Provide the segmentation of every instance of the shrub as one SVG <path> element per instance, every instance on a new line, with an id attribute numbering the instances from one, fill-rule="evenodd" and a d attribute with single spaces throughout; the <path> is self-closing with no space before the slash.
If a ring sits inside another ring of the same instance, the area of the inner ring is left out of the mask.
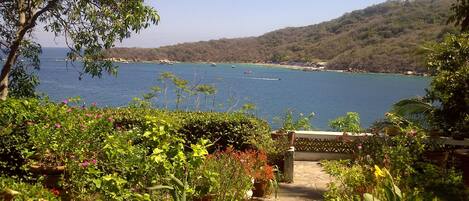
<path id="1" fill-rule="evenodd" d="M 205 112 L 193 112 L 171 111 L 143 108 L 121 108 L 117 109 L 107 109 L 107 112 L 112 113 L 112 116 L 115 117 L 115 126 L 124 128 L 137 127 L 141 127 L 144 123 L 144 115 L 154 116 L 172 123 L 177 133 L 181 135 L 185 140 L 187 144 L 196 143 L 201 139 L 207 139 L 214 143 L 210 151 L 218 149 L 225 149 L 230 146 L 236 149 L 241 150 L 253 148 L 258 149 L 265 149 L 269 148 L 272 142 L 270 136 L 270 128 L 267 122 L 254 117 L 241 113 Z"/>
<path id="2" fill-rule="evenodd" d="M 43 187 L 39 184 L 31 184 L 17 181 L 11 178 L 4 177 L 0 177 L 0 199 L 5 200 L 47 200 L 52 201 L 59 200 L 55 194 L 59 194 L 57 190 L 50 190 Z"/>
<path id="3" fill-rule="evenodd" d="M 349 132 L 353 134 L 355 134 L 359 133 L 363 130 L 360 125 L 360 118 L 358 113 L 354 112 L 348 112 L 346 115 L 342 116 L 330 121 L 329 124 L 331 128 L 337 131 L 344 132 L 344 133 Z"/>
<path id="4" fill-rule="evenodd" d="M 9 99 L 5 101 L 0 101 L 0 173 L 10 175 L 21 175 L 25 172 L 21 170 L 21 166 L 25 163 L 25 159 L 22 156 L 22 151 L 31 147 L 32 145 L 29 141 L 29 135 L 26 129 L 29 123 L 38 119 L 42 115 L 39 115 L 41 106 L 40 101 L 36 99 L 26 99 L 22 100 L 14 99 Z"/>
<path id="5" fill-rule="evenodd" d="M 181 125 L 178 129 L 178 133 L 182 134 L 188 143 L 192 143 L 198 141 L 198 139 L 208 139 L 215 143 L 215 147 L 219 149 L 224 149 L 230 146 L 238 150 L 242 150 L 254 148 L 259 149 L 266 149 L 271 145 L 270 130 L 267 122 L 239 113 L 226 113 L 204 112 L 180 112 L 176 114 L 182 119 Z"/>
<path id="6" fill-rule="evenodd" d="M 391 114 L 386 114 L 386 121 L 397 129 L 395 135 L 391 136 L 373 136 L 355 140 L 354 143 L 360 143 L 359 155 L 353 161 L 337 162 L 323 162 L 325 168 L 327 172 L 336 177 L 336 181 L 330 185 L 329 190 L 325 195 L 326 200 L 356 200 L 377 198 L 381 200 L 430 200 L 434 199 L 441 200 L 464 200 L 467 196 L 467 192 L 465 192 L 460 174 L 451 169 L 447 169 L 428 163 L 423 162 L 423 156 L 424 151 L 433 149 L 435 145 L 430 144 L 426 134 L 423 129 L 397 115 Z M 386 171 L 382 171 L 378 167 L 383 167 Z M 388 198 L 387 195 L 391 195 L 392 199 Z M 394 190 L 389 188 L 395 186 Z M 368 193 L 364 198 L 364 193 Z"/>
<path id="7" fill-rule="evenodd" d="M 196 178 L 202 178 L 195 181 L 199 193 L 198 197 L 210 196 L 215 200 L 242 200 L 246 198 L 247 191 L 251 190 L 253 186 L 251 173 L 256 160 L 254 157 L 253 152 L 242 152 L 234 150 L 231 147 L 226 150 L 209 155 L 197 172 Z"/>
<path id="8" fill-rule="evenodd" d="M 180 198 L 201 195 L 203 186 L 198 185 L 198 178 L 194 177 L 195 173 L 204 162 L 209 142 L 214 142 L 213 149 L 224 149 L 232 145 L 235 149 L 260 148 L 268 147 L 270 141 L 269 128 L 266 122 L 239 113 L 189 112 L 174 112 L 143 108 L 98 108 L 94 106 L 84 107 L 77 101 L 68 100 L 58 104 L 46 100 L 28 99 L 9 99 L 0 103 L 0 120 L 1 124 L 0 141 L 3 145 L 0 150 L 2 174 L 25 177 L 31 164 L 46 167 L 64 166 L 66 173 L 57 186 L 65 199 L 75 198 L 86 200 L 96 199 L 111 200 L 161 200 L 171 194 Z M 230 174 L 236 174 L 237 168 L 241 167 L 247 176 L 234 177 L 234 182 L 249 182 L 236 187 L 237 193 L 229 196 L 236 197 L 247 188 L 250 188 L 252 175 L 247 174 L 242 164 L 228 173 L 224 163 L 204 168 L 208 171 Z M 41 180 L 42 174 L 35 174 L 33 179 Z M 204 173 L 202 179 L 212 179 Z M 10 160 L 12 156 L 17 157 L 16 161 Z M 220 182 L 227 177 L 219 177 Z M 181 182 L 188 184 L 180 187 Z M 162 186 L 163 190 L 154 191 Z"/>

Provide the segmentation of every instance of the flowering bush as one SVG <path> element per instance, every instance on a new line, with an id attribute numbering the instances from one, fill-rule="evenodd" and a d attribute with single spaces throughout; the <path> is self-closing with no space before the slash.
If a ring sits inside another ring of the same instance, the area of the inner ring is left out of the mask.
<path id="1" fill-rule="evenodd" d="M 323 161 L 326 172 L 336 177 L 336 181 L 329 186 L 329 191 L 325 193 L 326 200 L 356 200 L 377 198 L 381 200 L 411 200 L 421 198 L 425 200 L 430 200 L 434 199 L 443 200 L 465 200 L 469 194 L 464 190 L 460 174 L 451 169 L 445 169 L 424 161 L 423 156 L 424 151 L 432 148 L 433 145 L 429 145 L 428 141 L 427 134 L 422 128 L 393 114 L 389 113 L 387 116 L 387 122 L 397 129 L 393 136 L 371 136 L 358 139 L 353 141 L 357 148 L 357 153 L 354 160 L 338 162 L 336 161 Z M 390 186 L 396 189 L 400 192 L 400 196 L 388 199 L 383 196 L 395 193 L 398 191 L 388 191 Z M 365 193 L 369 193 L 364 197 Z"/>
<path id="2" fill-rule="evenodd" d="M 252 154 L 254 152 L 245 152 L 237 151 L 229 147 L 227 150 L 214 153 L 206 157 L 207 158 L 198 170 L 196 178 L 201 178 L 194 181 L 200 190 L 198 197 L 209 195 L 216 200 L 242 200 L 246 198 L 246 192 L 252 189 L 252 178 L 251 174 L 255 161 Z"/>
<path id="3" fill-rule="evenodd" d="M 55 182 L 54 192 L 67 200 L 72 198 L 86 200 L 96 199 L 111 200 L 165 200 L 171 194 L 179 197 L 191 198 L 208 193 L 222 194 L 211 176 L 205 173 L 224 170 L 219 166 L 210 164 L 211 159 L 205 159 L 209 147 L 225 147 L 231 145 L 238 149 L 267 146 L 268 141 L 259 136 L 269 136 L 267 124 L 254 118 L 238 114 L 212 113 L 193 113 L 173 112 L 142 108 L 99 108 L 94 105 L 87 107 L 77 99 L 68 99 L 58 104 L 46 100 L 30 99 L 10 99 L 0 102 L 0 155 L 0 170 L 3 175 L 15 175 L 28 180 L 36 180 L 45 182 L 49 179 L 46 172 L 31 174 L 31 167 L 49 167 L 63 170 L 53 174 L 61 173 L 60 182 Z M 251 175 L 245 171 L 244 162 L 237 165 L 245 176 L 235 177 L 237 181 L 243 181 L 235 194 L 227 193 L 228 197 L 243 197 L 246 189 L 251 189 Z M 206 171 L 202 174 L 198 173 L 202 165 Z M 218 177 L 219 182 L 227 179 L 223 177 Z M 214 146 L 205 137 L 214 141 Z M 202 190 L 209 187 L 210 191 Z M 196 175 L 203 175 L 199 179 Z M 181 187 L 178 183 L 185 183 Z"/>
<path id="4" fill-rule="evenodd" d="M 58 196 L 58 191 L 55 189 L 50 190 L 43 187 L 39 184 L 31 184 L 24 182 L 19 182 L 11 178 L 3 177 L 3 175 L 0 179 L 0 199 L 3 200 L 45 200 L 54 201 L 59 200 Z"/>

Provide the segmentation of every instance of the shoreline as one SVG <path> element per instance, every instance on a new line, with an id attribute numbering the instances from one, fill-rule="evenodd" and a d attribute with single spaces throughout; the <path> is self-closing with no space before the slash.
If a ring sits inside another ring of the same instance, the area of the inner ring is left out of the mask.
<path id="1" fill-rule="evenodd" d="M 375 72 L 361 71 L 357 72 L 344 70 L 335 70 L 329 69 L 307 70 L 303 70 L 306 68 L 311 68 L 307 66 L 291 65 L 282 64 L 262 63 L 240 63 L 238 64 L 243 64 L 259 66 L 269 68 L 278 68 L 294 70 L 298 70 L 306 72 L 334 72 L 339 73 L 360 74 L 364 74 L 364 73 L 369 74 L 373 74 L 394 75 L 406 76 L 421 77 L 430 77 L 429 75 L 423 74 L 410 74 L 391 72 Z M 221 63 L 224 64 L 233 64 L 231 63 Z"/>
<path id="2" fill-rule="evenodd" d="M 112 61 L 118 63 L 122 63 L 127 64 L 132 63 L 153 64 L 166 65 L 170 65 L 179 63 L 192 64 L 221 64 L 232 65 L 237 64 L 258 66 L 268 68 L 278 68 L 308 72 L 327 72 L 346 73 L 355 74 L 362 73 L 373 74 L 396 75 L 406 76 L 423 77 L 430 77 L 426 73 L 420 74 L 422 73 L 417 73 L 413 72 L 409 74 L 404 72 L 398 73 L 400 72 L 380 72 L 358 71 L 340 70 L 336 70 L 324 68 L 317 68 L 310 66 L 293 65 L 287 64 L 262 63 L 247 63 L 225 62 L 186 62 L 170 61 L 171 63 L 163 63 L 159 61 L 141 61 L 117 60 Z"/>

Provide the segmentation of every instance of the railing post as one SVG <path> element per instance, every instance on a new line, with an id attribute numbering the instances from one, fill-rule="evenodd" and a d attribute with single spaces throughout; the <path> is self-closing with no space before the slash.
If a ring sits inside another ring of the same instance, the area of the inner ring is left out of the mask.
<path id="1" fill-rule="evenodd" d="M 285 182 L 292 183 L 293 183 L 294 167 L 294 155 L 295 149 L 292 145 L 287 151 L 285 155 L 284 170 L 284 178 Z"/>
<path id="2" fill-rule="evenodd" d="M 290 147 L 294 147 L 295 139 L 296 136 L 294 131 L 290 131 L 289 133 L 288 131 L 288 137 L 289 145 Z"/>

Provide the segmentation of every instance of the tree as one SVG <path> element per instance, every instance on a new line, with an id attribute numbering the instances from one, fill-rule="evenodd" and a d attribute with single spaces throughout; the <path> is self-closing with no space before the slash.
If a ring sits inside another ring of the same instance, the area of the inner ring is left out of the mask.
<path id="1" fill-rule="evenodd" d="M 79 79 L 84 74 L 89 74 L 93 77 L 101 77 L 103 72 L 116 74 L 116 67 L 109 61 L 104 60 L 103 49 L 108 49 L 114 46 L 115 42 L 128 38 L 132 32 L 138 33 L 142 29 L 159 22 L 159 17 L 155 9 L 144 4 L 144 0 L 2 0 L 0 7 L 0 49 L 5 57 L 6 56 L 0 76 L 0 99 L 5 100 L 8 95 L 8 89 L 12 86 L 16 90 L 22 91 L 23 95 L 29 94 L 27 88 L 34 88 L 37 84 L 37 79 L 27 67 L 39 68 L 39 55 L 41 51 L 41 46 L 33 40 L 32 33 L 39 24 L 46 31 L 53 32 L 57 36 L 64 36 L 70 50 L 67 55 L 69 61 L 82 61 L 79 71 Z"/>
<path id="2" fill-rule="evenodd" d="M 200 84 L 202 85 L 197 85 L 195 88 L 196 93 L 199 93 L 204 94 L 204 104 L 207 104 L 207 99 L 209 95 L 213 95 L 216 94 L 217 90 L 215 86 L 214 85 L 204 84 Z M 196 109 L 198 109 L 199 100 L 199 96 L 197 96 L 196 103 Z"/>
<path id="3" fill-rule="evenodd" d="M 460 135 L 465 133 L 469 133 L 469 32 L 457 35 L 448 35 L 442 43 L 433 45 L 427 59 L 427 64 L 434 76 L 431 82 L 430 87 L 427 92 L 427 97 L 439 106 L 435 109 L 435 119 L 439 127 L 454 135 Z"/>
<path id="4" fill-rule="evenodd" d="M 452 4 L 451 9 L 452 10 L 454 14 L 450 16 L 448 22 L 454 22 L 455 24 L 456 25 L 461 27 L 461 31 L 466 32 L 464 31 L 469 31 L 469 0 L 458 0 Z"/>

